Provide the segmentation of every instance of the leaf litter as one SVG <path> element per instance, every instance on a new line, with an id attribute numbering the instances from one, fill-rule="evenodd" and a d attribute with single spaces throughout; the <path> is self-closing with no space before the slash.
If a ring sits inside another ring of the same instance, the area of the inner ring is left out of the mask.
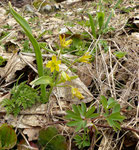
<path id="1" fill-rule="evenodd" d="M 139 123 L 138 97 L 139 91 L 139 63 L 138 65 L 139 50 L 138 21 L 137 16 L 138 10 L 135 8 L 137 4 L 135 0 L 131 6 L 126 0 L 122 4 L 123 7 L 130 7 L 135 9 L 128 13 L 121 13 L 119 7 L 116 11 L 114 16 L 111 20 L 110 24 L 115 30 L 110 32 L 104 37 L 109 45 L 107 54 L 103 52 L 103 45 L 98 46 L 100 50 L 97 54 L 95 59 L 90 66 L 86 66 L 84 67 L 77 64 L 73 67 L 77 69 L 78 78 L 72 81 L 74 85 L 80 89 L 82 94 L 86 96 L 83 102 L 88 103 L 92 102 L 97 106 L 99 103 L 99 97 L 102 95 L 114 97 L 120 104 L 122 108 L 122 113 L 127 116 L 127 119 L 122 126 L 127 126 L 139 129 Z M 53 11 L 48 14 L 41 14 L 40 12 L 28 13 L 24 12 L 24 7 L 20 8 L 16 8 L 19 12 L 23 12 L 23 16 L 30 22 L 34 34 L 37 38 L 44 30 L 47 33 L 38 40 L 48 43 L 47 44 L 52 50 L 59 41 L 59 31 L 66 27 L 71 32 L 73 37 L 77 32 L 80 36 L 84 31 L 90 32 L 89 28 L 80 24 L 81 20 L 85 21 L 87 18 L 86 12 L 88 11 L 93 14 L 96 9 L 94 3 L 89 1 L 74 1 L 69 4 L 65 2 L 60 3 L 62 10 Z M 0 35 L 3 31 L 12 33 L 1 39 L 0 51 L 0 55 L 5 58 L 7 58 L 7 63 L 5 67 L 0 67 L 0 100 L 2 100 L 11 89 L 19 76 L 18 72 L 26 74 L 26 80 L 28 80 L 29 74 L 25 68 L 28 66 L 33 73 L 36 74 L 36 66 L 35 57 L 26 53 L 22 54 L 23 45 L 23 41 L 27 40 L 23 32 L 11 16 L 5 13 L 7 9 L 4 2 L 1 2 L 0 9 L 1 13 L 0 28 L 1 26 Z M 2 107 L 0 110 L 0 124 L 7 123 L 14 126 L 17 129 L 22 129 L 22 134 L 27 134 L 29 139 L 25 139 L 31 141 L 38 139 L 38 133 L 41 128 L 46 127 L 54 121 L 59 121 L 64 120 L 65 111 L 70 108 L 73 103 L 81 103 L 81 101 L 72 98 L 68 88 L 57 87 L 53 92 L 48 104 L 37 104 L 31 108 L 23 111 L 15 118 L 11 115 L 7 117 L 6 112 Z M 100 148 L 98 145 L 98 149 L 116 149 L 123 146 L 123 149 L 132 147 L 137 148 L 139 136 L 134 131 L 130 132 L 121 131 L 120 134 L 115 135 L 115 133 L 108 129 L 98 128 L 102 134 L 102 138 L 100 141 Z M 6 52 L 4 46 L 7 43 L 13 40 L 17 43 L 21 50 L 22 58 L 20 57 L 18 53 L 14 53 L 13 50 Z M 74 130 L 62 124 L 55 125 L 60 132 L 66 134 L 71 140 Z M 113 52 L 120 51 L 128 53 L 121 59 L 117 59 Z M 50 59 L 47 56 L 42 58 L 47 60 L 45 63 Z M 67 58 L 73 59 L 71 55 L 67 54 Z M 66 65 L 62 65 L 63 69 L 66 69 Z M 70 142 L 69 149 L 73 149 Z M 132 142 L 127 143 L 127 138 Z M 90 44 L 90 49 L 94 49 L 93 48 Z M 75 74 L 69 71 L 71 75 Z M 14 0 L 12 4 L 16 4 Z M 3 27 L 5 24 L 6 28 Z M 35 131 L 36 135 L 33 134 Z M 115 148 L 112 146 L 115 145 Z"/>

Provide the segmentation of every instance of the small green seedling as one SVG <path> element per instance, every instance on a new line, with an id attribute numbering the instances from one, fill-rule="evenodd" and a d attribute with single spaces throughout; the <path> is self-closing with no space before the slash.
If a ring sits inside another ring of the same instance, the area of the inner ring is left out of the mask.
<path id="1" fill-rule="evenodd" d="M 111 17 L 112 19 L 113 11 L 111 11 L 111 12 L 107 19 L 105 19 L 105 12 L 101 11 L 99 11 L 98 13 L 97 11 L 96 18 L 97 19 L 93 19 L 92 15 L 90 14 L 88 14 L 89 19 L 92 32 L 92 34 L 95 39 L 99 37 L 99 35 L 101 35 L 107 31 L 108 25 L 110 21 Z M 114 10 L 115 10 L 117 6 L 118 6 L 121 1 L 122 0 L 118 0 L 113 9 Z"/>
<path id="2" fill-rule="evenodd" d="M 9 100 L 8 98 L 3 100 L 1 103 L 4 108 L 5 106 L 5 108 L 7 112 L 7 114 L 11 114 L 10 113 L 14 115 L 15 116 L 16 116 L 21 112 L 19 111 L 24 110 L 28 108 L 31 108 L 35 103 L 40 102 L 40 96 L 38 96 L 38 94 L 37 90 L 34 89 L 27 85 L 26 82 L 23 82 L 19 85 L 16 84 L 12 89 L 11 92 L 11 97 Z"/>

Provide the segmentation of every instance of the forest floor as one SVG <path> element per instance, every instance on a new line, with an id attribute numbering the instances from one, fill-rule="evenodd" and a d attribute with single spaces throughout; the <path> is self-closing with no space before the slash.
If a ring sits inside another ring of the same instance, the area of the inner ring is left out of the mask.
<path id="1" fill-rule="evenodd" d="M 61 49 L 61 58 L 63 57 L 67 59 L 72 65 L 73 70 L 68 72 L 72 76 L 78 75 L 77 79 L 71 81 L 71 85 L 79 89 L 84 98 L 80 100 L 72 95 L 71 94 L 68 87 L 58 87 L 54 88 L 51 95 L 48 103 L 43 104 L 37 103 L 30 108 L 26 109 L 22 109 L 16 117 L 12 114 L 7 115 L 5 108 L 0 104 L 0 125 L 6 123 L 13 126 L 16 132 L 18 144 L 15 145 L 13 149 L 20 149 L 25 150 L 30 149 L 50 149 L 52 150 L 56 148 L 49 148 L 43 145 L 43 148 L 38 143 L 40 136 L 40 131 L 45 128 L 52 126 L 56 127 L 59 134 L 63 135 L 66 140 L 66 148 L 60 148 L 57 146 L 57 150 L 76 150 L 81 149 L 76 146 L 77 142 L 75 142 L 74 137 L 76 135 L 75 128 L 67 126 L 65 116 L 67 110 L 72 109 L 73 104 L 80 104 L 84 102 L 88 108 L 94 105 L 97 113 L 104 114 L 104 109 L 100 107 L 101 103 L 100 101 L 103 94 L 108 100 L 111 96 L 116 102 L 120 104 L 120 113 L 127 118 L 121 123 L 121 129 L 116 132 L 114 130 L 103 118 L 102 120 L 95 118 L 94 122 L 93 122 L 98 131 L 97 136 L 94 128 L 89 129 L 90 125 L 88 125 L 89 145 L 84 147 L 83 149 L 96 150 L 139 150 L 139 62 L 139 3 L 135 0 L 122 0 L 114 11 L 114 8 L 116 1 L 101 0 L 80 1 L 75 0 L 70 3 L 68 0 L 60 3 L 49 1 L 46 2 L 37 0 L 37 2 L 26 5 L 23 2 L 21 6 L 19 2 L 13 1 L 13 8 L 22 16 L 27 20 L 32 30 L 32 33 L 39 43 L 46 44 L 41 50 L 43 57 L 44 68 L 49 60 L 50 61 L 55 51 L 58 55 Z M 0 63 L 0 103 L 6 98 L 11 98 L 11 90 L 16 83 L 20 83 L 27 81 L 28 86 L 37 76 L 35 56 L 32 46 L 24 32 L 9 12 L 9 7 L 4 1 L 0 1 L 0 62 L 4 57 L 4 63 Z M 88 13 L 95 19 L 97 20 L 97 12 L 104 12 L 104 23 L 106 21 L 111 12 L 113 12 L 109 23 L 107 29 L 104 28 L 101 33 L 98 28 L 98 24 L 95 24 L 97 37 L 94 38 L 89 20 Z M 60 49 L 60 42 L 59 35 L 64 36 L 68 39 L 73 39 L 71 45 L 67 48 Z M 76 59 L 83 56 L 87 51 L 92 57 L 90 63 L 71 63 Z M 64 71 L 68 64 L 61 63 L 61 67 Z M 82 130 L 77 133 L 82 135 Z M 48 48 L 52 52 L 48 52 Z"/>

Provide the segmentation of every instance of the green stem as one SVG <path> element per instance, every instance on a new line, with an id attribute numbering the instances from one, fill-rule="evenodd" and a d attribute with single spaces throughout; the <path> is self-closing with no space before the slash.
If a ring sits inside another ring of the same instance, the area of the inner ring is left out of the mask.
<path id="1" fill-rule="evenodd" d="M 45 47 L 43 47 L 44 51 L 45 49 L 46 51 L 57 55 L 58 53 L 49 49 Z"/>
<path id="2" fill-rule="evenodd" d="M 48 94 L 47 98 L 47 102 L 49 99 L 51 94 L 56 82 L 55 80 L 56 75 L 57 73 L 55 69 L 53 75 L 53 81 L 55 82 L 53 85 L 52 84 Z"/>

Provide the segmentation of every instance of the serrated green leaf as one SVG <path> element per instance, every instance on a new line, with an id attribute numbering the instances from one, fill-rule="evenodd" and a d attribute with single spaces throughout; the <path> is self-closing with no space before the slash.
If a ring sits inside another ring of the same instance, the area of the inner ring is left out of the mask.
<path id="1" fill-rule="evenodd" d="M 5 149 L 10 149 L 14 147 L 17 141 L 17 137 L 15 132 L 12 128 L 12 127 L 6 124 L 3 124 L 0 128 L 0 149 L 7 150 Z"/>
<path id="2" fill-rule="evenodd" d="M 90 141 L 84 141 L 83 143 L 83 147 L 90 146 Z"/>
<path id="3" fill-rule="evenodd" d="M 78 107 L 74 104 L 73 103 L 72 108 L 77 115 L 81 115 L 80 114 Z"/>
<path id="4" fill-rule="evenodd" d="M 95 106 L 93 106 L 89 109 L 88 110 L 85 115 L 86 118 L 90 118 L 90 114 L 91 116 L 95 110 Z"/>
<path id="5" fill-rule="evenodd" d="M 68 119 L 81 120 L 82 120 L 80 115 L 75 114 L 73 111 L 69 110 L 66 111 L 67 115 L 65 117 Z"/>
<path id="6" fill-rule="evenodd" d="M 113 109 L 112 113 L 120 112 L 120 104 L 116 104 Z"/>
<path id="7" fill-rule="evenodd" d="M 120 121 L 120 122 L 124 120 L 126 117 L 121 115 L 120 112 L 117 112 L 110 114 L 111 115 L 107 118 L 114 120 Z"/>
<path id="8" fill-rule="evenodd" d="M 34 80 L 29 84 L 34 85 L 39 85 L 43 84 L 47 86 L 48 85 L 52 85 L 53 84 L 53 80 L 52 77 L 48 76 L 42 76 Z"/>

